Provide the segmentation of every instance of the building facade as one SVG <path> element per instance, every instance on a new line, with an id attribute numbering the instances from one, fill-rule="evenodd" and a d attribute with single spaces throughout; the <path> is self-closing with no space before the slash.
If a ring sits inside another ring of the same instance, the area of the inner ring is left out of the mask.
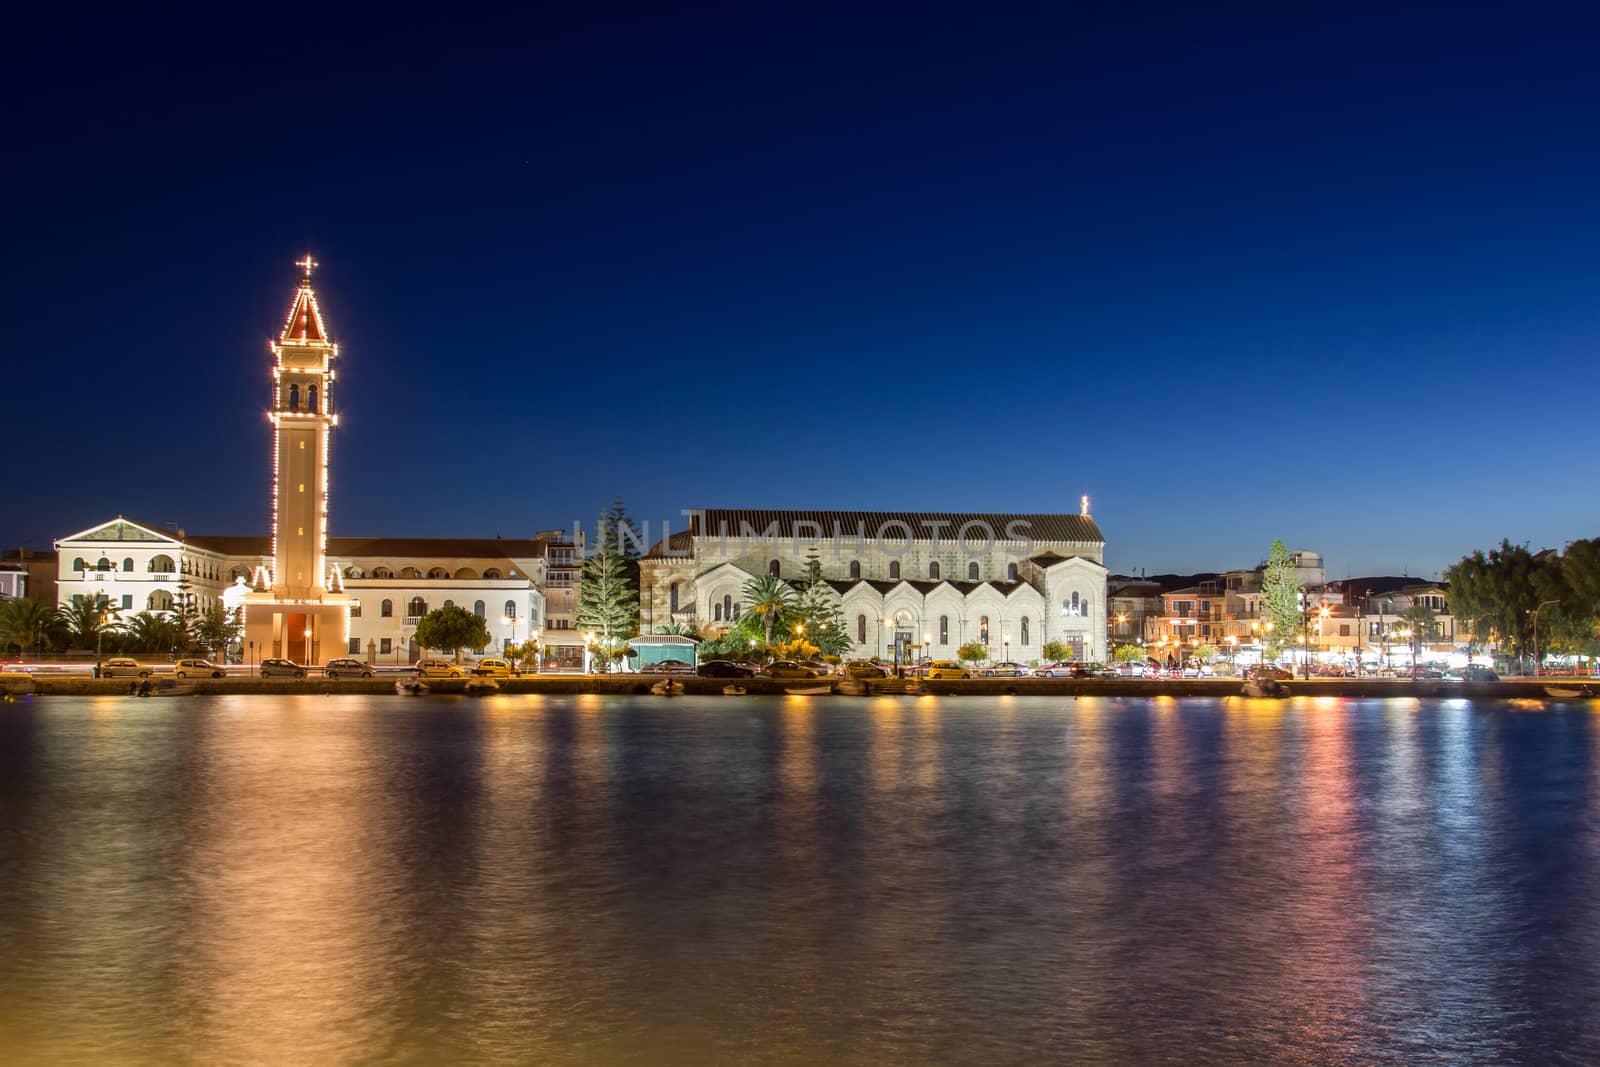
<path id="1" fill-rule="evenodd" d="M 689 528 L 661 540 L 641 559 L 641 631 L 652 634 L 670 621 L 708 635 L 727 632 L 745 612 L 745 584 L 764 574 L 795 582 L 803 577 L 812 550 L 843 614 L 857 658 L 954 658 L 962 643 L 983 643 L 992 660 L 1038 661 L 1044 643 L 1061 640 L 1078 660 L 1105 659 L 1107 650 L 1104 538 L 1084 504 L 1082 514 L 972 514 L 714 509 L 692 513 Z"/>

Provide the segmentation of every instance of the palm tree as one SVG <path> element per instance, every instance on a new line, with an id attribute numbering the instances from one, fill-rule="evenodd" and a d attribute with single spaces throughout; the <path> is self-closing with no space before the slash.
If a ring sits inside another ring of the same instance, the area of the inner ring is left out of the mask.
<path id="1" fill-rule="evenodd" d="M 71 643 L 77 647 L 88 649 L 97 645 L 101 637 L 115 632 L 117 627 L 116 618 L 121 612 L 104 593 L 89 597 L 76 597 L 60 613 L 61 621 Z"/>
<path id="2" fill-rule="evenodd" d="M 58 614 L 54 606 L 26 597 L 7 600 L 0 604 L 0 645 L 17 645 L 23 659 L 29 648 L 39 643 L 45 632 L 56 628 L 58 624 Z"/>
<path id="3" fill-rule="evenodd" d="M 765 635 L 765 644 L 770 645 L 774 628 L 782 620 L 782 616 L 792 608 L 795 598 L 795 592 L 791 586 L 780 578 L 772 575 L 765 575 L 748 580 L 743 587 L 743 597 L 752 612 L 760 616 Z"/>
<path id="4" fill-rule="evenodd" d="M 182 644 L 185 638 L 183 627 L 171 616 L 164 612 L 141 611 L 128 619 L 125 628 L 129 644 L 136 650 L 150 652 L 173 649 Z"/>

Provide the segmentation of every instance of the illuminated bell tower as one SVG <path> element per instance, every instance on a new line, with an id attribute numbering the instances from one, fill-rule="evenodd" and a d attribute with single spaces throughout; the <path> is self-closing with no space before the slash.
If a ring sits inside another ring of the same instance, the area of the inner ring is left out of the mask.
<path id="1" fill-rule="evenodd" d="M 337 423 L 332 396 L 338 347 L 329 338 L 310 279 L 316 262 L 308 255 L 297 263 L 302 275 L 280 338 L 269 346 L 274 356 L 272 401 L 267 415 L 273 426 L 272 568 L 270 574 L 257 573 L 246 601 L 246 636 L 264 656 L 282 656 L 303 664 L 316 663 L 345 652 L 351 599 L 344 594 L 339 577 L 328 570 L 326 551 L 329 494 L 328 475 L 330 432 Z"/>

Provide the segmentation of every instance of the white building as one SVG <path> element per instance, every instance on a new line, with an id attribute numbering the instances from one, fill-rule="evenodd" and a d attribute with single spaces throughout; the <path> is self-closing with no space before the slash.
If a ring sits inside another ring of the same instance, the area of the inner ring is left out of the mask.
<path id="1" fill-rule="evenodd" d="M 990 659 L 1038 660 L 1045 642 L 1062 640 L 1076 660 L 1106 659 L 1104 538 L 1086 509 L 1080 514 L 977 514 L 810 511 L 712 510 L 693 513 L 689 528 L 657 543 L 641 560 L 641 631 L 651 633 L 670 619 L 706 634 L 724 632 L 742 615 L 744 584 L 759 575 L 776 575 L 792 582 L 803 576 L 808 551 L 816 548 L 824 575 L 835 592 L 859 658 L 919 655 L 953 659 L 959 646 L 974 640 L 987 646 Z"/>
<path id="2" fill-rule="evenodd" d="M 420 615 L 451 603 L 484 617 L 496 646 L 543 637 L 547 554 L 571 555 L 573 544 L 553 545 L 546 539 L 356 538 L 329 536 L 328 446 L 338 420 L 333 401 L 337 348 L 328 334 L 309 278 L 314 262 L 307 256 L 286 323 L 272 349 L 274 355 L 272 407 L 274 480 L 269 536 L 197 536 L 119 517 L 57 540 L 59 604 L 103 593 L 120 613 L 174 610 L 185 597 L 199 613 L 219 604 L 242 609 L 245 631 L 238 651 L 255 660 L 277 656 L 314 664 L 342 655 L 364 656 L 378 662 L 411 662 L 420 653 L 412 638 Z"/>

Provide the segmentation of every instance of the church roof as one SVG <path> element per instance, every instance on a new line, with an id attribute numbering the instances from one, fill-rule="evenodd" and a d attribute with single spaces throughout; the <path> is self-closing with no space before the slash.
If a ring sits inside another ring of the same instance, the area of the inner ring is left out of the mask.
<path id="1" fill-rule="evenodd" d="M 296 295 L 281 335 L 280 342 L 327 344 L 327 336 L 314 293 L 306 281 L 301 286 Z"/>
<path id="2" fill-rule="evenodd" d="M 930 539 L 936 534 L 942 540 L 954 541 L 965 527 L 975 524 L 991 533 L 995 540 L 1007 540 L 1011 529 L 1032 540 L 1104 543 L 1103 536 L 1091 517 L 1077 514 L 889 512 L 806 510 L 707 509 L 691 519 L 690 532 L 704 536 L 720 536 L 725 528 L 728 537 L 737 537 L 747 530 L 759 537 L 771 529 L 781 538 L 806 537 L 858 536 L 863 530 L 869 539 L 902 540 L 908 527 L 914 539 Z"/>

